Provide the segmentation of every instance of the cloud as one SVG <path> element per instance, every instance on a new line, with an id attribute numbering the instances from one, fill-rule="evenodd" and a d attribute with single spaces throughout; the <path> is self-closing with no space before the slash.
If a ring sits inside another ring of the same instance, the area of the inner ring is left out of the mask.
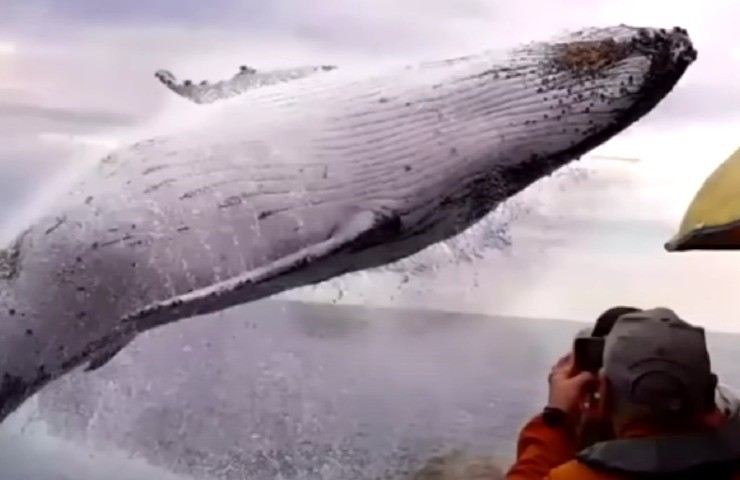
<path id="1" fill-rule="evenodd" d="M 206 3 L 195 0 L 132 0 L 125 2 L 119 2 L 115 0 L 25 0 L 21 2 L 13 2 L 3 8 L 5 23 L 24 21 L 35 25 L 48 22 L 64 22 L 84 24 L 132 24 L 136 25 L 193 24 L 200 25 L 232 23 L 235 27 L 237 23 L 252 25 L 259 23 L 261 13 L 269 11 L 269 3 L 256 1 L 226 0 L 213 0 Z"/>
<path id="2" fill-rule="evenodd" d="M 565 29 L 622 22 L 660 26 L 682 25 L 688 28 L 700 51 L 699 59 L 674 93 L 646 121 L 654 125 L 726 120 L 740 103 L 734 79 L 740 77 L 740 60 L 726 41 L 734 26 L 731 20 L 740 14 L 740 7 L 728 1 L 717 0 L 695 4 L 668 4 L 659 0 L 648 6 L 636 0 L 623 1 L 618 8 L 604 0 L 585 3 L 572 0 L 545 2 L 534 0 L 517 2 L 473 0 L 378 0 L 276 0 L 272 2 L 258 2 L 254 0 L 220 0 L 213 2 L 162 0 L 155 2 L 136 0 L 129 2 L 86 0 L 30 0 L 12 3 L 6 18 L 34 18 L 26 22 L 28 31 L 40 38 L 69 41 L 87 52 L 86 69 L 76 68 L 77 75 L 85 71 L 95 89 L 151 91 L 142 84 L 150 79 L 151 69 L 185 56 L 189 65 L 199 57 L 232 55 L 232 68 L 251 59 L 238 56 L 239 44 L 259 43 L 255 49 L 279 54 L 283 61 L 289 62 L 299 44 L 307 44 L 329 56 L 343 55 L 395 57 L 426 55 L 436 57 L 448 53 L 503 46 L 518 42 L 547 37 Z M 203 59 L 207 65 L 191 69 L 203 78 L 211 76 L 207 64 L 216 62 Z M 116 71 L 117 81 L 108 83 L 96 75 Z M 126 88 L 116 89 L 113 85 L 123 81 L 135 82 Z"/>
<path id="3" fill-rule="evenodd" d="M 28 121 L 37 122 L 47 128 L 55 126 L 61 128 L 68 126 L 81 128 L 87 130 L 94 128 L 106 128 L 126 126 L 131 124 L 133 119 L 129 116 L 117 112 L 89 111 L 78 109 L 48 107 L 37 105 L 32 105 L 20 103 L 0 102 L 0 123 L 4 120 L 11 120 L 17 125 Z"/>

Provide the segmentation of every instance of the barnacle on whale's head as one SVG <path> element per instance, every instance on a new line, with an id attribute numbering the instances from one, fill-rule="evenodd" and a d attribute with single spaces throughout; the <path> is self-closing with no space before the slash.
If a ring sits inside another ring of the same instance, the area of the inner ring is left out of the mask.
<path id="1" fill-rule="evenodd" d="M 558 62 L 562 68 L 570 69 L 576 72 L 589 73 L 595 73 L 603 70 L 615 64 L 626 56 L 627 50 L 626 45 L 617 42 L 613 37 L 608 39 L 588 41 L 588 40 L 558 45 L 554 48 L 560 49 L 561 51 L 559 56 L 555 58 L 555 62 Z"/>

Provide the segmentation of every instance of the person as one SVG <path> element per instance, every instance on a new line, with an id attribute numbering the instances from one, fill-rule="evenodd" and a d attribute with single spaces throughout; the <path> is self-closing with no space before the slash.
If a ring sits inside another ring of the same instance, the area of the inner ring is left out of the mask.
<path id="1" fill-rule="evenodd" d="M 603 480 L 655 478 L 740 479 L 740 422 L 725 416 L 716 408 L 715 395 L 717 377 L 712 371 L 704 330 L 682 320 L 670 309 L 657 308 L 628 313 L 618 317 L 605 339 L 602 370 L 597 374 L 575 371 L 572 352 L 555 363 L 549 378 L 549 394 L 546 408 L 525 425 L 518 440 L 516 461 L 505 476 L 507 480 Z M 576 426 L 584 396 L 590 385 L 598 390 L 598 411 L 611 425 L 615 438 L 601 442 L 579 451 Z"/>
<path id="2" fill-rule="evenodd" d="M 583 408 L 577 427 L 577 442 L 579 450 L 585 448 L 601 441 L 609 440 L 614 438 L 614 433 L 608 420 L 601 417 L 598 412 L 595 412 L 588 408 Z M 576 336 L 606 337 L 611 331 L 618 318 L 629 313 L 635 313 L 640 311 L 638 307 L 621 305 L 607 309 L 598 316 L 593 326 L 582 329 Z M 715 392 L 715 404 L 717 408 L 725 417 L 740 420 L 740 399 L 733 389 L 726 384 L 718 383 Z"/>
<path id="3" fill-rule="evenodd" d="M 598 411 L 594 411 L 590 405 L 584 405 L 576 427 L 577 445 L 579 450 L 587 447 L 596 443 L 614 438 L 614 433 L 610 422 L 606 419 L 602 418 Z M 588 336 L 605 338 L 611 331 L 618 318 L 626 314 L 640 312 L 639 308 L 631 306 L 626 306 L 620 305 L 608 309 L 598 316 L 592 327 L 588 327 L 581 330 L 576 337 Z"/>

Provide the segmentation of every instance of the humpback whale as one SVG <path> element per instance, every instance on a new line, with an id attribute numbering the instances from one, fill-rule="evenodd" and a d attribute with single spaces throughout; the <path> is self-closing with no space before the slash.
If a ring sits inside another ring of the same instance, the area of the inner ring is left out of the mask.
<path id="1" fill-rule="evenodd" d="M 652 110 L 673 88 L 697 55 L 686 30 L 618 26 L 588 29 L 510 49 L 363 73 L 340 68 L 306 67 L 297 74 L 270 75 L 245 66 L 238 80 L 181 92 L 202 104 L 191 112 L 197 118 L 179 130 L 127 146 L 102 159 L 25 228 L 19 229 L 0 251 L 0 421 L 47 383 L 78 367 L 99 368 L 143 331 L 176 321 L 222 310 L 347 273 L 389 264 L 463 232 L 511 196 L 611 138 Z M 176 86 L 175 79 L 159 71 L 161 77 Z"/>

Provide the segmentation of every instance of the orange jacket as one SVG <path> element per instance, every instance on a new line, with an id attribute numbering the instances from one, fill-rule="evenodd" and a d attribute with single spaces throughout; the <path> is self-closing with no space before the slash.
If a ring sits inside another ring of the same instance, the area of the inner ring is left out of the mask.
<path id="1" fill-rule="evenodd" d="M 577 445 L 574 430 L 566 428 L 552 428 L 545 425 L 541 415 L 537 415 L 527 423 L 521 432 L 517 446 L 517 460 L 506 475 L 506 480 L 629 480 L 629 475 L 612 473 L 592 468 L 576 459 Z M 646 429 L 638 426 L 625 432 L 624 438 L 645 438 L 655 434 Z M 720 426 L 723 422 L 722 416 L 718 412 L 706 418 L 709 426 Z M 740 480 L 740 472 L 731 478 Z"/>
<path id="2" fill-rule="evenodd" d="M 521 431 L 517 445 L 517 454 L 516 461 L 507 474 L 505 480 L 536 480 L 549 479 L 550 472 L 555 468 L 572 460 L 577 452 L 575 433 L 566 428 L 552 428 L 545 425 L 541 414 L 536 416 L 527 423 Z"/>

